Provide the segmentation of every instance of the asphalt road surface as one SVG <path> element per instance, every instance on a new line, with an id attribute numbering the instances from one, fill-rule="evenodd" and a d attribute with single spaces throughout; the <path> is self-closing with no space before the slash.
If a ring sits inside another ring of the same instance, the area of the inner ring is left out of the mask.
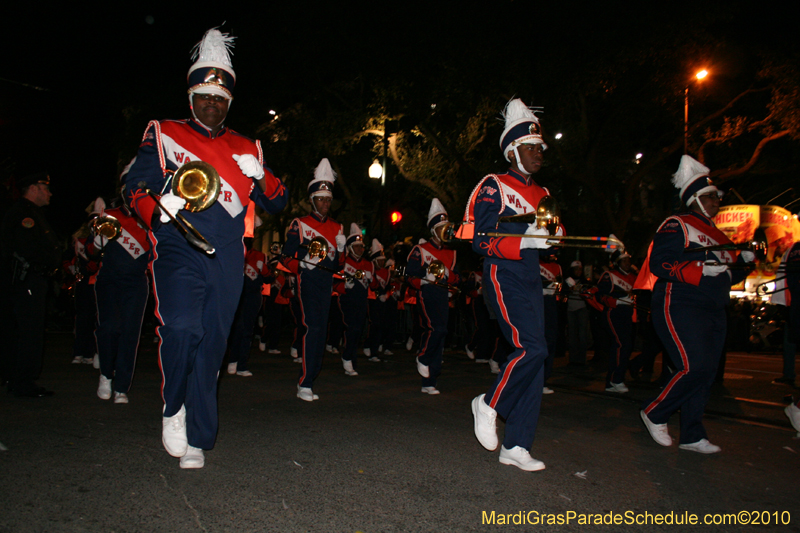
<path id="1" fill-rule="evenodd" d="M 712 442 L 722 447 L 722 453 L 709 456 L 659 446 L 649 437 L 638 416 L 640 401 L 659 392 L 656 385 L 630 381 L 631 393 L 621 396 L 602 392 L 604 369 L 591 367 L 572 372 L 558 359 L 551 385 L 557 393 L 545 397 L 532 455 L 547 464 L 545 471 L 530 473 L 498 463 L 498 452 L 486 452 L 474 438 L 469 400 L 487 389 L 493 378 L 486 366 L 469 361 L 463 352 L 446 352 L 439 397 L 422 394 L 412 354 L 401 349 L 379 364 L 359 359 L 359 377 L 344 376 L 339 358 L 328 354 L 314 389 L 321 399 L 310 404 L 295 397 L 298 368 L 287 355 L 265 355 L 254 350 L 250 364 L 254 377 L 222 376 L 219 389 L 220 427 L 216 448 L 207 452 L 205 469 L 185 471 L 161 446 L 160 376 L 152 343 L 143 341 L 128 405 L 118 405 L 96 398 L 98 372 L 89 365 L 72 365 L 69 334 L 49 334 L 45 367 L 40 384 L 57 391 L 53 398 L 27 399 L 0 397 L 0 497 L 0 532 L 227 532 L 270 531 L 293 532 L 642 531 L 799 531 L 800 444 L 783 413 L 783 397 L 797 390 L 769 383 L 780 374 L 779 356 L 730 354 L 725 384 L 715 387 L 705 422 Z M 727 521 L 727 525 L 679 525 L 691 519 Z M 669 421 L 671 434 L 678 439 L 678 414 Z M 585 525 L 580 521 L 605 522 L 616 519 L 618 525 Z"/>

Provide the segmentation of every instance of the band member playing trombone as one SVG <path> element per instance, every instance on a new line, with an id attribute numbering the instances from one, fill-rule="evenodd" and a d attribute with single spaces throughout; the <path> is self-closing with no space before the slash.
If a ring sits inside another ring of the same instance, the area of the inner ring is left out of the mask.
<path id="1" fill-rule="evenodd" d="M 324 352 L 332 288 L 333 274 L 339 271 L 342 264 L 346 241 L 341 224 L 328 217 L 333 197 L 333 186 L 336 177 L 328 160 L 324 157 L 315 170 L 314 175 L 308 186 L 308 192 L 313 212 L 291 222 L 283 252 L 285 265 L 297 275 L 297 297 L 299 305 L 299 314 L 295 318 L 298 322 L 298 331 L 302 335 L 299 345 L 299 356 L 302 362 L 297 388 L 297 398 L 310 402 L 319 398 L 312 390 L 313 383 L 321 369 Z"/>
<path id="2" fill-rule="evenodd" d="M 729 300 L 730 287 L 746 278 L 746 270 L 729 268 L 727 264 L 735 261 L 731 251 L 691 251 L 708 246 L 731 244 L 730 240 L 711 221 L 719 210 L 722 193 L 709 179 L 709 169 L 689 156 L 683 154 L 679 168 L 671 181 L 680 191 L 680 202 L 688 208 L 688 212 L 668 217 L 657 230 L 646 265 L 655 277 L 651 307 L 653 324 L 674 367 L 677 371 L 656 398 L 644 404 L 640 415 L 652 438 L 663 447 L 673 444 L 667 428 L 668 418 L 680 409 L 680 448 L 706 454 L 718 453 L 722 448 L 709 442 L 702 420 L 726 337 L 726 318 L 725 307 Z M 752 262 L 756 256 L 751 251 L 741 251 L 738 262 Z"/>
<path id="3" fill-rule="evenodd" d="M 539 121 L 532 111 L 518 98 L 508 102 L 504 112 L 505 127 L 500 140 L 500 148 L 511 166 L 506 174 L 486 176 L 475 188 L 471 197 L 466 218 L 474 220 L 473 250 L 484 256 L 484 297 L 494 311 L 503 334 L 514 348 L 489 391 L 478 396 L 472 401 L 475 434 L 481 444 L 490 451 L 497 449 L 496 417 L 500 414 L 506 421 L 505 435 L 500 454 L 500 463 L 515 466 L 528 472 L 545 469 L 544 463 L 531 457 L 530 450 L 535 436 L 544 384 L 544 364 L 548 354 L 544 330 L 543 292 L 539 264 L 539 250 L 549 247 L 546 239 L 515 237 L 492 237 L 479 234 L 495 231 L 512 234 L 545 236 L 549 231 L 534 224 L 500 221 L 498 217 L 535 212 L 540 201 L 549 192 L 533 180 L 532 175 L 539 171 L 543 162 L 543 150 L 547 148 L 542 137 Z"/>
<path id="4" fill-rule="evenodd" d="M 418 307 L 422 321 L 423 330 L 417 355 L 417 369 L 422 378 L 422 392 L 432 395 L 440 394 L 436 386 L 441 369 L 449 313 L 449 293 L 448 286 L 459 282 L 459 278 L 455 271 L 456 251 L 446 247 L 442 243 L 442 231 L 448 221 L 447 212 L 439 200 L 434 198 L 430 206 L 427 225 L 431 233 L 431 240 L 415 246 L 409 254 L 406 272 L 409 277 L 409 284 L 419 290 Z"/>
<path id="5" fill-rule="evenodd" d="M 226 343 L 241 292 L 244 268 L 244 237 L 248 225 L 252 237 L 253 202 L 269 213 L 279 212 L 285 207 L 287 196 L 283 183 L 264 166 L 261 145 L 227 128 L 224 124 L 232 98 L 235 75 L 227 52 L 234 38 L 213 29 L 207 32 L 196 48 L 196 61 L 188 73 L 191 119 L 149 122 L 136 158 L 125 179 L 127 201 L 149 228 L 153 254 L 152 267 L 158 321 L 159 360 L 163 378 L 162 395 L 164 401 L 162 441 L 169 454 L 181 458 L 181 468 L 200 468 L 204 466 L 204 450 L 214 447 L 218 425 L 216 392 L 218 371 L 225 353 Z M 188 161 L 208 163 L 213 168 L 202 173 L 209 184 L 215 184 L 214 169 L 219 176 L 219 190 L 210 185 L 205 195 L 211 196 L 203 211 L 190 212 L 186 199 L 170 191 L 171 182 L 180 183 L 177 175 L 171 178 L 171 173 Z M 197 235 L 185 238 L 171 221 L 180 212 L 209 244 L 204 255 L 185 239 L 199 240 Z M 160 205 L 155 201 L 160 193 Z"/>

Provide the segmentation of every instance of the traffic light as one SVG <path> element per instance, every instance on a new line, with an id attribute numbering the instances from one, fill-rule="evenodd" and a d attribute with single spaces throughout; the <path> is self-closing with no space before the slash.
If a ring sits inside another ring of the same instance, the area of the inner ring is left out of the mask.
<path id="1" fill-rule="evenodd" d="M 393 211 L 391 214 L 391 222 L 393 226 L 398 224 L 402 219 L 402 215 L 401 213 L 397 211 Z"/>

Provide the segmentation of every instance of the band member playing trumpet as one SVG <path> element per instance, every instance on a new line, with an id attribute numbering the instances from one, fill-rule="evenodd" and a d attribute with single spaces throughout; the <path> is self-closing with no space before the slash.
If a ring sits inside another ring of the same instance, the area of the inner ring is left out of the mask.
<path id="1" fill-rule="evenodd" d="M 484 297 L 494 311 L 503 334 L 514 348 L 488 392 L 477 396 L 472 402 L 475 436 L 488 451 L 497 449 L 496 417 L 500 414 L 506 421 L 505 435 L 500 454 L 500 463 L 515 466 L 528 472 L 545 469 L 544 463 L 531 457 L 530 450 L 535 436 L 544 384 L 544 365 L 548 354 L 544 328 L 543 293 L 539 264 L 539 250 L 549 248 L 546 239 L 528 238 L 522 235 L 544 236 L 548 234 L 547 229 L 523 222 L 500 221 L 498 217 L 535 212 L 540 201 L 549 192 L 534 181 L 532 175 L 539 171 L 543 163 L 544 144 L 538 119 L 520 99 L 514 99 L 508 103 L 504 111 L 505 127 L 500 140 L 500 149 L 511 165 L 506 174 L 486 176 L 473 191 L 465 218 L 475 221 L 473 250 L 484 256 Z M 496 232 L 520 235 L 515 237 L 489 237 L 478 233 Z"/>
<path id="2" fill-rule="evenodd" d="M 95 248 L 102 250 L 102 262 L 94 286 L 97 308 L 97 327 L 95 331 L 101 373 L 97 391 L 98 397 L 105 400 L 112 398 L 112 388 L 115 403 L 128 403 L 127 395 L 132 380 L 139 343 L 140 334 L 149 292 L 148 264 L 150 260 L 150 243 L 147 237 L 147 231 L 125 205 L 104 209 L 98 219 L 113 217 L 119 224 L 119 235 L 107 234 L 97 223 L 92 240 Z"/>
<path id="3" fill-rule="evenodd" d="M 733 252 L 727 251 L 691 251 L 709 245 L 730 244 L 730 240 L 711 221 L 719 210 L 722 193 L 709 179 L 709 169 L 689 156 L 683 154 L 679 168 L 671 181 L 680 191 L 681 203 L 688 208 L 687 212 L 667 218 L 657 230 L 646 265 L 656 278 L 653 290 L 651 311 L 653 323 L 676 372 L 655 399 L 645 403 L 640 415 L 652 438 L 661 446 L 670 446 L 672 442 L 666 423 L 674 412 L 680 410 L 680 448 L 704 454 L 718 453 L 722 448 L 709 442 L 702 420 L 726 337 L 727 320 L 725 311 L 731 285 L 742 281 L 746 275 L 746 270 L 731 269 L 725 264 L 705 264 L 709 258 L 721 263 L 734 262 Z M 741 251 L 739 262 L 752 262 L 755 256 L 752 251 Z"/>
<path id="4" fill-rule="evenodd" d="M 417 369 L 422 378 L 422 392 L 433 395 L 439 394 L 436 384 L 440 373 L 447 330 L 449 310 L 449 292 L 447 285 L 458 283 L 459 278 L 455 271 L 456 251 L 444 246 L 442 242 L 442 231 L 449 220 L 447 212 L 439 200 L 434 198 L 430 206 L 427 225 L 431 233 L 431 240 L 415 246 L 410 253 L 406 270 L 409 277 L 409 282 L 415 289 L 419 289 L 418 307 L 422 320 L 423 330 L 417 355 Z"/>
<path id="5" fill-rule="evenodd" d="M 315 170 L 314 175 L 307 188 L 312 208 L 311 214 L 293 220 L 288 231 L 283 262 L 291 270 L 297 274 L 297 295 L 299 306 L 297 321 L 300 336 L 299 353 L 302 363 L 297 388 L 297 398 L 310 402 L 319 398 L 312 390 L 313 383 L 321 369 L 325 346 L 327 325 L 330 308 L 333 274 L 339 270 L 344 261 L 343 254 L 346 242 L 342 225 L 328 217 L 333 197 L 333 186 L 336 177 L 328 160 L 324 157 Z"/>
<path id="6" fill-rule="evenodd" d="M 226 343 L 241 292 L 244 268 L 244 247 L 242 242 L 247 226 L 252 237 L 253 202 L 269 213 L 279 212 L 285 207 L 287 196 L 284 186 L 264 165 L 261 145 L 227 128 L 224 124 L 232 98 L 235 77 L 228 51 L 234 38 L 213 29 L 207 32 L 196 48 L 196 61 L 188 73 L 191 119 L 150 122 L 140 145 L 138 154 L 125 179 L 126 200 L 149 228 L 153 254 L 152 267 L 158 321 L 159 359 L 163 377 L 162 396 L 164 401 L 162 441 L 169 454 L 181 458 L 181 468 L 200 468 L 204 466 L 204 450 L 213 448 L 217 431 L 217 375 L 225 353 Z M 207 162 L 219 175 L 219 198 L 204 210 L 191 213 L 185 199 L 169 190 L 172 180 L 170 174 L 188 161 Z M 198 252 L 169 221 L 180 211 L 217 252 L 214 256 Z M 148 192 L 161 193 L 160 206 Z"/>
<path id="7" fill-rule="evenodd" d="M 364 257 L 365 248 L 360 227 L 353 222 L 346 243 L 347 254 L 343 266 L 344 277 L 337 282 L 334 288 L 340 295 L 339 302 L 344 328 L 343 341 L 342 362 L 345 373 L 349 376 L 357 376 L 357 350 L 367 316 L 368 308 L 368 296 L 369 286 L 373 278 L 373 264 Z"/>
<path id="8" fill-rule="evenodd" d="M 629 389 L 623 384 L 633 346 L 633 318 L 634 302 L 631 295 L 636 278 L 631 267 L 631 257 L 626 251 L 617 251 L 612 254 L 613 269 L 603 273 L 598 281 L 596 297 L 603 305 L 603 325 L 608 334 L 609 350 L 609 366 L 606 381 L 606 392 L 627 393 Z"/>

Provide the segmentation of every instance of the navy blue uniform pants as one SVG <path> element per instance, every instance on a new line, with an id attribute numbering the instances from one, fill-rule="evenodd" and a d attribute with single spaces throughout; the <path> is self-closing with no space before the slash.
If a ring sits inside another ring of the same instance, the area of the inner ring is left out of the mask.
<path id="1" fill-rule="evenodd" d="M 516 265 L 512 268 L 503 268 L 488 262 L 484 268 L 484 280 L 489 280 L 484 285 L 484 296 L 493 309 L 503 334 L 514 348 L 501 372 L 485 397 L 485 402 L 507 421 L 503 445 L 508 450 L 518 445 L 530 451 L 534 439 L 539 417 L 544 381 L 544 364 L 548 354 L 544 330 L 543 296 L 539 269 L 527 268 L 523 265 Z"/>
<path id="2" fill-rule="evenodd" d="M 623 384 L 633 346 L 633 324 L 632 320 L 633 310 L 632 306 L 623 306 L 613 308 L 605 308 L 604 313 L 604 323 L 608 333 L 609 351 L 609 362 L 606 380 L 606 388 L 612 383 Z"/>
<path id="3" fill-rule="evenodd" d="M 344 336 L 343 334 L 344 345 L 342 355 L 342 360 L 351 361 L 356 369 L 357 355 L 357 350 L 359 342 L 363 333 L 365 323 L 367 316 L 368 302 L 366 294 L 360 295 L 353 295 L 346 293 L 339 297 L 339 307 L 341 312 L 344 328 Z"/>
<path id="4" fill-rule="evenodd" d="M 130 387 L 134 371 L 142 325 L 149 292 L 149 285 L 146 270 L 132 275 L 101 269 L 94 286 L 97 308 L 97 328 L 95 332 L 102 376 L 113 380 L 114 392 L 127 393 Z"/>
<path id="5" fill-rule="evenodd" d="M 93 287 L 89 282 L 90 278 L 87 276 L 75 284 L 75 293 L 74 298 L 75 312 L 73 352 L 73 357 L 93 358 L 97 350 L 95 335 L 97 309 Z"/>
<path id="6" fill-rule="evenodd" d="M 436 386 L 437 379 L 441 372 L 443 353 L 447 331 L 447 327 L 449 311 L 448 300 L 448 291 L 444 288 L 428 284 L 424 284 L 418 295 L 418 305 L 423 330 L 420 340 L 420 348 L 417 355 L 421 363 L 429 367 L 429 378 L 422 378 L 422 387 Z"/>
<path id="7" fill-rule="evenodd" d="M 185 405 L 188 443 L 195 448 L 213 449 L 218 428 L 217 397 L 217 379 L 241 292 L 244 264 L 244 247 L 239 240 L 217 248 L 215 256 L 210 257 L 195 250 L 171 227 L 159 232 L 154 248 L 152 267 L 156 300 L 156 315 L 160 323 L 157 332 L 160 339 L 159 350 L 159 361 L 163 376 L 162 395 L 165 404 L 164 417 L 174 416 Z"/>
<path id="8" fill-rule="evenodd" d="M 253 283 L 245 282 L 244 286 L 232 329 L 229 344 L 230 348 L 229 363 L 237 363 L 237 371 L 247 370 L 251 344 L 256 321 L 262 302 L 260 288 L 261 284 L 257 282 Z M 264 325 L 268 328 L 273 326 L 269 324 Z"/>
<path id="9" fill-rule="evenodd" d="M 303 334 L 300 338 L 300 347 L 298 351 L 302 358 L 302 365 L 298 382 L 301 387 L 311 388 L 314 380 L 321 370 L 326 339 L 326 333 L 331 299 L 332 275 L 313 276 L 313 271 L 309 271 L 307 277 L 302 274 L 298 276 L 299 321 L 302 327 Z"/>
<path id="10" fill-rule="evenodd" d="M 672 294 L 668 288 L 666 292 L 654 292 L 652 302 L 652 321 L 672 364 L 677 370 L 657 397 L 644 405 L 643 410 L 654 424 L 664 424 L 675 411 L 680 410 L 680 444 L 690 444 L 707 437 L 702 418 L 716 373 L 726 336 L 726 319 L 725 310 L 711 305 L 704 305 L 695 298 Z"/>

